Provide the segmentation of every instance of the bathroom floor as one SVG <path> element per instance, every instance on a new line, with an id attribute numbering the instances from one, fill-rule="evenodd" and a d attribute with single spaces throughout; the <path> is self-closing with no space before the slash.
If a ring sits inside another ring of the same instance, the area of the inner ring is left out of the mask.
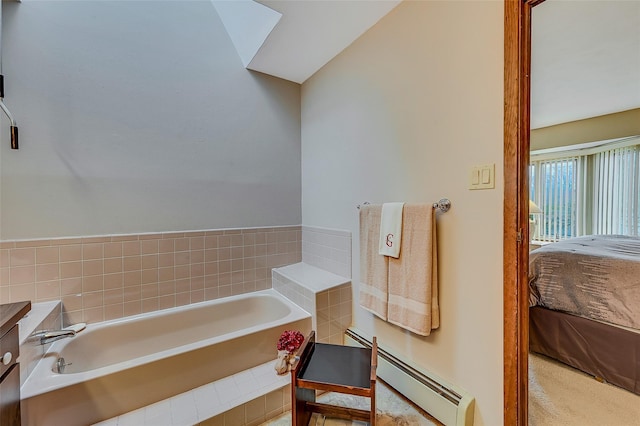
<path id="1" fill-rule="evenodd" d="M 379 381 L 376 387 L 377 399 L 377 426 L 443 426 L 440 422 L 420 410 L 420 411 L 383 383 Z M 338 405 L 360 408 L 368 408 L 368 398 L 329 392 L 318 397 L 318 401 Z M 320 415 L 314 415 L 310 422 L 310 426 L 333 426 L 366 425 L 365 422 L 326 418 Z M 261 426 L 288 426 L 292 424 L 291 413 L 287 412 L 275 419 L 266 422 Z"/>

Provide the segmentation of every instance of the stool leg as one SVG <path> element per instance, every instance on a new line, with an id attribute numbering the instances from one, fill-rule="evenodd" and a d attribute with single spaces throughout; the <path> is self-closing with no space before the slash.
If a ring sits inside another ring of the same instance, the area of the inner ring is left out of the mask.
<path id="1" fill-rule="evenodd" d="M 375 426 L 376 424 L 376 398 L 375 387 L 375 383 L 373 383 L 371 389 L 371 395 L 370 399 L 371 399 L 370 403 L 371 407 L 370 420 L 370 424 L 371 426 Z"/>
<path id="2" fill-rule="evenodd" d="M 297 388 L 296 389 L 294 394 L 294 398 L 292 402 L 292 409 L 295 410 L 295 417 L 292 422 L 293 426 L 308 426 L 312 413 L 307 410 L 305 403 L 308 402 L 315 402 L 315 392 L 313 389 Z"/>

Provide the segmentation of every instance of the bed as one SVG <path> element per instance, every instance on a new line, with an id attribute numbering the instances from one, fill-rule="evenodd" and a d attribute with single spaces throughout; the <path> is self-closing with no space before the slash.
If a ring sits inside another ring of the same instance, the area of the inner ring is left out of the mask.
<path id="1" fill-rule="evenodd" d="M 543 246 L 530 253 L 529 279 L 530 309 L 530 351 L 546 355 L 601 379 L 640 395 L 640 238 L 617 235 L 593 235 L 575 238 Z"/>

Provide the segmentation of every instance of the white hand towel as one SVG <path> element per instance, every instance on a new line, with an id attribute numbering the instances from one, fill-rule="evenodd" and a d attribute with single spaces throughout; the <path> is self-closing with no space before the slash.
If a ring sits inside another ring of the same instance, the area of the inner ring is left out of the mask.
<path id="1" fill-rule="evenodd" d="M 395 258 L 399 258 L 400 254 L 402 223 L 402 218 L 404 203 L 400 202 L 396 202 L 392 203 L 384 203 L 382 207 L 380 231 L 379 254 Z"/>

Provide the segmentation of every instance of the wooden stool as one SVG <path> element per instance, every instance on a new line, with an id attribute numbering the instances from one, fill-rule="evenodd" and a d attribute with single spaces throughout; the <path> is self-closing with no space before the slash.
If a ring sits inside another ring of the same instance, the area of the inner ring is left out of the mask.
<path id="1" fill-rule="evenodd" d="M 319 343 L 315 343 L 315 333 L 313 330 L 295 355 L 300 356 L 291 372 L 292 383 L 291 387 L 292 397 L 292 425 L 297 426 L 307 426 L 313 412 L 339 418 L 366 421 L 372 426 L 376 424 L 375 390 L 377 361 L 377 342 L 374 336 L 372 349 Z M 329 391 L 353 395 L 358 395 L 370 398 L 370 410 L 343 407 L 316 402 L 316 390 Z"/>

